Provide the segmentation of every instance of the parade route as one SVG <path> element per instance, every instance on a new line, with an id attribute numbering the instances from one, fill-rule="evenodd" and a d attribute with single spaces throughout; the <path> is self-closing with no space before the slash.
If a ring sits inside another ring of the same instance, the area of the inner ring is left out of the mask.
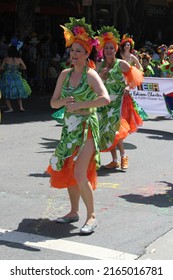
<path id="1" fill-rule="evenodd" d="M 39 97 L 32 100 L 30 104 L 26 104 L 27 111 L 21 114 L 17 111 L 9 115 L 2 114 L 2 122 L 0 126 L 0 135 L 1 157 L 0 166 L 1 170 L 0 185 L 0 200 L 1 222 L 0 238 L 1 250 L 0 259 L 33 260 L 69 260 L 73 259 L 82 260 L 102 259 L 137 260 L 158 259 L 173 260 L 172 246 L 173 214 L 173 193 L 172 172 L 173 160 L 171 151 L 173 138 L 172 120 L 167 120 L 160 117 L 151 116 L 138 131 L 127 138 L 124 143 L 126 151 L 129 157 L 129 167 L 128 171 L 116 170 L 105 171 L 102 167 L 98 172 L 98 187 L 95 193 L 95 209 L 97 216 L 98 226 L 93 234 L 89 236 L 80 236 L 79 231 L 85 220 L 85 210 L 81 203 L 80 210 L 80 218 L 79 222 L 65 226 L 54 222 L 56 218 L 65 214 L 69 209 L 69 203 L 66 190 L 58 190 L 49 188 L 49 177 L 45 172 L 48 163 L 60 136 L 61 128 L 51 117 L 52 110 L 49 104 L 49 97 Z M 101 154 L 102 166 L 110 161 L 110 153 Z"/>
<path id="2" fill-rule="evenodd" d="M 137 258 L 137 256 L 136 255 L 128 254 L 118 251 L 104 248 L 96 246 L 93 246 L 70 241 L 62 240 L 64 239 L 57 240 L 49 237 L 36 235 L 22 232 L 5 230 L 6 229 L 0 229 L 0 241 L 4 241 L 9 242 L 21 244 L 27 246 L 34 247 L 42 249 L 43 248 L 51 250 L 61 251 L 64 252 L 74 254 L 91 258 L 95 259 L 106 260 L 133 260 Z"/>

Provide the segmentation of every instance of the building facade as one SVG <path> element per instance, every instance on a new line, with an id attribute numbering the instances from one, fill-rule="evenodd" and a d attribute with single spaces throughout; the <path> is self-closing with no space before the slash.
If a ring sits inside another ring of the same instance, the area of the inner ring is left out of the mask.
<path id="1" fill-rule="evenodd" d="M 114 25 L 119 31 L 121 35 L 127 32 L 133 35 L 135 41 L 137 46 L 148 40 L 154 43 L 163 43 L 168 44 L 173 42 L 173 34 L 172 30 L 173 22 L 173 0 L 0 0 L 0 28 L 1 34 L 6 34 L 7 38 L 9 38 L 17 32 L 22 37 L 27 36 L 30 32 L 34 31 L 38 34 L 43 34 L 51 33 L 53 37 L 61 43 L 62 43 L 63 36 L 62 31 L 59 25 L 67 21 L 70 16 L 80 17 L 85 16 L 88 22 L 90 22 L 95 30 L 99 29 L 103 25 Z"/>

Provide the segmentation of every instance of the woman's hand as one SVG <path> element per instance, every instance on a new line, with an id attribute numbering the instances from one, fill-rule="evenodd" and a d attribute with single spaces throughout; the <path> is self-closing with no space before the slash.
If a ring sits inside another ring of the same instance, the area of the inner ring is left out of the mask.
<path id="1" fill-rule="evenodd" d="M 71 101 L 73 102 L 69 102 L 66 106 L 67 110 L 67 112 L 73 112 L 78 110 L 81 109 L 81 104 L 80 103 L 82 102 L 77 102 Z"/>
<path id="2" fill-rule="evenodd" d="M 106 80 L 108 76 L 109 69 L 105 67 L 104 67 L 99 74 L 99 76 L 100 76 L 102 80 Z"/>
<path id="3" fill-rule="evenodd" d="M 73 96 L 69 96 L 65 98 L 64 99 L 64 106 L 68 107 L 67 106 L 68 104 L 75 101 L 74 97 Z"/>

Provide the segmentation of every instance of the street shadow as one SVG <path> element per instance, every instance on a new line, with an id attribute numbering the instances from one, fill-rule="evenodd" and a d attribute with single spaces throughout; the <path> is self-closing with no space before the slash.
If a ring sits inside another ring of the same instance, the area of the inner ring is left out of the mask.
<path id="1" fill-rule="evenodd" d="M 17 249 L 25 250 L 33 252 L 37 252 L 41 251 L 40 249 L 32 247 L 30 247 L 26 245 L 21 244 L 7 241 L 0 241 L 0 246 L 4 246 L 12 248 Z M 6 239 L 7 234 L 9 236 L 7 237 L 12 236 L 12 233 L 1 233 L 0 231 L 0 236 L 4 236 Z"/>
<path id="2" fill-rule="evenodd" d="M 150 139 L 161 140 L 169 140 L 167 141 L 173 140 L 173 133 L 159 130 L 147 129 L 145 129 L 141 128 L 143 129 L 138 129 L 138 133 L 152 134 L 150 135 L 152 136 L 145 136 Z"/>
<path id="3" fill-rule="evenodd" d="M 42 145 L 46 150 L 47 148 L 47 151 L 37 152 L 38 153 L 52 153 L 52 155 L 54 151 L 59 142 L 59 140 L 55 139 L 57 140 L 46 138 L 42 138 L 42 140 L 46 141 L 38 144 Z M 27 176 L 34 177 L 39 177 L 46 178 L 51 176 L 45 171 L 46 172 L 40 173 L 31 173 Z"/>
<path id="4" fill-rule="evenodd" d="M 97 170 L 97 175 L 101 177 L 102 176 L 109 176 L 109 174 L 121 173 L 125 173 L 127 171 L 119 168 L 115 168 L 107 169 L 102 165 L 98 171 Z"/>
<path id="5" fill-rule="evenodd" d="M 16 230 L 12 231 L 0 232 L 0 236 L 2 240 L 0 241 L 0 245 L 4 245 L 8 247 L 20 249 L 30 251 L 40 251 L 40 249 L 38 248 L 32 247 L 32 243 L 30 246 L 24 244 L 27 242 L 35 243 L 40 242 L 45 242 L 52 239 L 52 238 L 58 240 L 56 239 L 66 238 L 78 235 L 80 235 L 80 232 L 70 232 L 72 231 L 77 228 L 77 227 L 71 224 L 59 224 L 54 221 L 52 221 L 48 219 L 43 219 L 39 218 L 41 219 L 23 219 Z M 14 237 L 14 233 L 23 233 L 20 239 L 20 243 L 13 241 Z M 34 238 L 33 239 L 33 235 L 29 235 L 25 233 L 34 234 Z"/>
<path id="6" fill-rule="evenodd" d="M 43 138 L 41 139 L 45 142 L 39 143 L 41 145 L 46 149 L 53 149 L 54 150 L 60 141 L 60 140 L 55 139 Z M 45 153 L 45 151 L 43 152 L 37 152 L 40 153 Z M 49 150 L 48 152 L 50 152 Z"/>
<path id="7" fill-rule="evenodd" d="M 41 178 L 39 177 L 46 178 L 51 176 L 47 173 L 45 172 L 44 172 L 42 173 L 32 173 L 27 176 L 34 177 L 38 177 Z"/>
<path id="8" fill-rule="evenodd" d="M 166 117 L 164 116 L 158 116 L 154 118 L 148 118 L 147 121 L 156 121 L 154 122 L 161 121 L 171 121 L 171 119 L 164 118 Z"/>
<path id="9" fill-rule="evenodd" d="M 38 143 L 41 145 L 46 149 L 47 149 L 47 151 L 37 152 L 38 153 L 53 153 L 55 149 L 59 142 L 59 140 L 50 139 L 46 138 L 41 138 L 45 141 L 46 141 L 48 142 Z M 36 177 L 40 177 L 44 178 L 49 177 L 51 176 L 45 172 L 41 173 L 32 173 L 27 176 Z"/>
<path id="10" fill-rule="evenodd" d="M 18 105 L 16 100 L 12 100 L 13 112 L 11 113 L 6 113 L 4 112 L 8 109 L 7 108 L 3 100 L 0 100 L 1 121 L 0 125 L 7 125 L 24 123 L 40 121 L 46 121 L 53 120 L 52 116 L 51 116 L 54 111 L 51 107 L 50 104 L 50 96 L 43 96 L 45 97 L 38 96 L 34 96 L 34 95 L 26 99 L 23 100 L 23 105 L 25 109 L 25 112 L 20 112 L 19 109 Z"/>
<path id="11" fill-rule="evenodd" d="M 107 169 L 103 167 L 105 166 L 101 166 L 99 170 L 97 171 L 97 175 L 100 176 L 109 176 L 109 174 L 118 173 L 126 173 L 126 170 L 111 168 L 113 169 Z M 44 173 L 31 173 L 27 176 L 34 177 L 42 178 L 40 177 L 44 178 L 47 178 L 51 176 L 46 172 L 42 172 Z"/>
<path id="12" fill-rule="evenodd" d="M 127 150 L 132 150 L 137 149 L 137 146 L 133 144 L 125 142 L 123 142 L 124 146 L 124 149 Z"/>
<path id="13" fill-rule="evenodd" d="M 55 149 L 58 144 L 61 141 L 56 139 L 43 138 L 41 139 L 45 142 L 40 143 L 38 143 L 47 149 Z M 124 143 L 124 148 L 127 150 L 133 150 L 138 148 L 134 145 L 130 143 Z M 43 152 L 38 152 L 41 153 Z"/>
<path id="14" fill-rule="evenodd" d="M 149 196 L 145 196 L 137 194 L 130 194 L 119 196 L 119 197 L 124 199 L 129 202 L 133 203 L 151 205 L 162 208 L 163 207 L 169 207 L 173 206 L 173 183 L 172 183 L 165 181 L 160 181 L 158 182 L 164 184 L 164 185 L 170 189 L 166 190 L 164 194 L 156 194 Z"/>

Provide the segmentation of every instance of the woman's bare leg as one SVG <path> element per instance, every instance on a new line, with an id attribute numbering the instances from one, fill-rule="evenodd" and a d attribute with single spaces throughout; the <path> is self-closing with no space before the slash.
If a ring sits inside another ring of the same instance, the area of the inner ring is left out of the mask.
<path id="1" fill-rule="evenodd" d="M 69 212 L 64 216 L 57 219 L 57 222 L 62 223 L 68 223 L 70 218 L 75 218 L 76 222 L 79 218 L 78 215 L 79 207 L 79 203 L 80 195 L 79 190 L 77 186 L 73 186 L 68 188 L 68 191 L 70 202 L 71 207 L 70 212 Z M 71 220 L 70 222 L 72 222 Z"/>
<path id="2" fill-rule="evenodd" d="M 12 112 L 13 110 L 10 99 L 6 99 L 5 101 L 8 108 L 8 110 L 4 112 Z"/>
<path id="3" fill-rule="evenodd" d="M 120 139 L 117 146 L 118 146 L 119 152 L 120 150 L 120 155 L 123 156 L 125 155 L 124 144 L 123 146 L 123 141 L 124 140 Z"/>
<path id="4" fill-rule="evenodd" d="M 73 217 L 78 215 L 79 208 L 79 204 L 80 194 L 79 190 L 77 186 L 71 186 L 73 187 L 69 187 L 68 190 L 69 197 L 70 199 L 71 208 L 70 212 L 64 217 Z"/>
<path id="5" fill-rule="evenodd" d="M 92 225 L 95 220 L 94 204 L 93 191 L 91 184 L 88 179 L 87 176 L 87 170 L 91 159 L 95 150 L 94 142 L 93 139 L 88 139 L 86 142 L 75 163 L 74 174 L 76 180 L 80 191 L 80 194 L 84 202 L 87 211 L 86 224 L 91 225 Z"/>
<path id="6" fill-rule="evenodd" d="M 73 186 L 68 188 L 68 192 L 70 200 L 71 208 L 70 212 L 69 212 L 64 216 L 59 218 L 58 217 L 56 221 L 59 223 L 63 223 L 64 224 L 68 223 L 77 222 L 79 219 L 78 211 L 79 209 L 79 203 L 80 195 L 79 190 L 77 186 Z"/>
<path id="7" fill-rule="evenodd" d="M 23 107 L 22 99 L 20 98 L 19 97 L 18 102 L 19 106 L 21 111 L 25 111 Z"/>
<path id="8" fill-rule="evenodd" d="M 127 169 L 129 165 L 128 162 L 128 157 L 125 153 L 124 147 L 123 140 L 119 140 L 118 144 L 119 152 L 120 150 L 121 162 L 121 168 L 123 169 Z"/>
<path id="9" fill-rule="evenodd" d="M 117 154 L 116 147 L 110 151 L 111 153 L 112 159 L 115 163 L 117 160 Z"/>

